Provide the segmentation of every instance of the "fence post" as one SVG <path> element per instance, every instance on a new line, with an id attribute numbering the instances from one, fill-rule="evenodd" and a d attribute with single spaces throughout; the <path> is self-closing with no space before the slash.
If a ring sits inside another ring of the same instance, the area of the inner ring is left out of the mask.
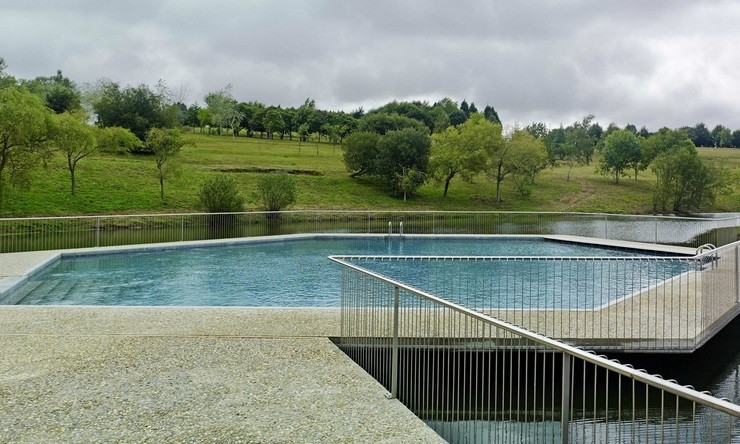
<path id="1" fill-rule="evenodd" d="M 605 235 L 604 237 L 605 239 L 609 239 L 608 234 L 608 215 L 606 215 L 604 216 L 605 228 Z"/>
<path id="2" fill-rule="evenodd" d="M 100 219 L 98 216 L 96 219 L 96 247 L 99 247 L 100 245 Z"/>
<path id="3" fill-rule="evenodd" d="M 561 442 L 565 444 L 569 442 L 569 426 L 571 381 L 571 364 L 572 356 L 564 352 L 563 351 L 562 376 L 561 414 Z"/>
<path id="4" fill-rule="evenodd" d="M 735 250 L 735 268 L 734 266 L 735 274 L 735 302 L 740 304 L 740 245 L 736 245 Z"/>
<path id="5" fill-rule="evenodd" d="M 399 288 L 394 286 L 394 299 L 393 322 L 393 332 L 391 372 L 391 391 L 389 399 L 397 398 L 398 388 L 398 372 L 399 350 L 399 339 L 398 335 L 399 327 L 398 323 L 399 315 Z"/>
<path id="6" fill-rule="evenodd" d="M 655 219 L 655 241 L 654 243 L 658 244 L 658 220 L 659 220 L 656 216 Z"/>
<path id="7" fill-rule="evenodd" d="M 184 241 L 184 215 L 181 215 L 181 233 L 180 240 L 181 242 Z"/>

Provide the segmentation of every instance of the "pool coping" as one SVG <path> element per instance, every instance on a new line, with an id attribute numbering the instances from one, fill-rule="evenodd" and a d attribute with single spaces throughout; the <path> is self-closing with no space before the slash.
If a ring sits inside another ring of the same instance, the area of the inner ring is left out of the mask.
<path id="1" fill-rule="evenodd" d="M 651 251 L 666 254 L 674 254 L 681 258 L 692 257 L 697 253 L 693 248 L 629 241 L 624 241 L 568 235 L 504 234 L 404 234 L 332 233 L 312 233 L 308 234 L 295 234 L 241 238 L 173 242 L 56 250 L 47 250 L 44 258 L 18 274 L 3 276 L 4 259 L 10 255 L 21 257 L 25 255 L 43 255 L 44 251 L 9 253 L 0 254 L 0 301 L 0 305 L 15 305 L 6 303 L 12 292 L 33 277 L 67 257 L 94 256 L 121 253 L 132 253 L 175 250 L 188 248 L 230 246 L 245 244 L 273 243 L 294 240 L 303 240 L 329 238 L 442 238 L 502 239 L 537 238 L 560 242 L 573 243 L 632 251 Z M 45 305 L 49 307 L 68 307 L 68 305 Z M 132 306 L 100 306 L 104 307 L 134 307 Z M 278 309 L 295 307 L 272 307 Z M 338 309 L 338 307 L 325 307 L 329 309 Z M 239 307 L 243 308 L 258 308 L 256 307 Z"/>

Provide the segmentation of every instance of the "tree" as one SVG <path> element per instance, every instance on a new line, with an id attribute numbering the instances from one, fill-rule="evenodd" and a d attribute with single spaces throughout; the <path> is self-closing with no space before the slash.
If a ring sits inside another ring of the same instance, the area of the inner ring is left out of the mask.
<path id="1" fill-rule="evenodd" d="M 507 162 L 507 169 L 509 170 L 512 181 L 518 193 L 522 196 L 527 196 L 531 194 L 531 190 L 536 178 L 536 175 L 545 167 L 547 159 L 547 153 L 543 140 L 534 137 L 526 131 L 514 131 L 506 142 L 510 145 Z"/>
<path id="2" fill-rule="evenodd" d="M 711 134 L 714 141 L 716 147 L 728 147 L 732 146 L 732 134 L 730 130 L 722 125 L 716 125 Z"/>
<path id="3" fill-rule="evenodd" d="M 483 113 L 486 119 L 493 123 L 501 124 L 502 123 L 497 113 L 494 108 L 494 107 L 487 105 L 486 106 Z"/>
<path id="4" fill-rule="evenodd" d="M 381 135 L 391 131 L 397 131 L 406 128 L 411 128 L 423 132 L 428 132 L 428 128 L 424 124 L 417 120 L 397 114 L 374 113 L 365 115 L 358 123 L 358 131 L 368 131 L 375 132 Z"/>
<path id="5" fill-rule="evenodd" d="M 38 96 L 28 92 L 24 87 L 8 86 L 0 90 L 0 202 L 1 204 L 7 184 L 27 185 L 30 172 L 40 164 L 42 160 L 50 155 L 47 143 L 49 139 L 52 115 Z"/>
<path id="6" fill-rule="evenodd" d="M 57 116 L 53 124 L 53 130 L 51 138 L 52 144 L 60 151 L 64 154 L 67 160 L 67 166 L 70 173 L 71 185 L 71 195 L 76 196 L 76 168 L 79 161 L 95 153 L 99 148 L 98 141 L 96 135 L 95 128 L 89 126 L 86 122 L 88 117 L 84 112 L 72 113 L 66 112 Z"/>
<path id="7" fill-rule="evenodd" d="M 0 57 L 0 89 L 11 86 L 14 86 L 16 83 L 16 79 L 12 76 L 6 73 L 5 70 L 7 66 L 4 58 Z"/>
<path id="8" fill-rule="evenodd" d="M 285 125 L 282 114 L 280 110 L 276 108 L 272 108 L 267 111 L 264 118 L 263 123 L 265 129 L 267 133 L 269 139 L 273 139 L 273 133 L 280 133 L 285 130 Z"/>
<path id="9" fill-rule="evenodd" d="M 740 129 L 732 132 L 732 146 L 736 148 L 740 148 Z"/>
<path id="10" fill-rule="evenodd" d="M 450 181 L 458 174 L 464 181 L 471 181 L 474 176 L 484 170 L 487 158 L 488 147 L 483 144 L 485 139 L 479 136 L 478 131 L 480 119 L 473 116 L 464 124 L 457 127 L 449 127 L 443 132 L 432 136 L 432 156 L 430 160 L 430 169 L 432 177 L 438 182 L 444 183 L 443 197 L 447 197 Z"/>
<path id="11" fill-rule="evenodd" d="M 450 124 L 450 120 L 448 115 L 442 108 L 438 107 L 434 107 L 432 110 L 433 128 L 433 133 L 439 133 L 445 130 Z"/>
<path id="12" fill-rule="evenodd" d="M 694 127 L 690 127 L 686 128 L 688 136 L 689 136 L 696 147 L 709 147 L 714 146 L 714 140 L 710 132 L 704 123 L 697 123 Z"/>
<path id="13" fill-rule="evenodd" d="M 299 142 L 299 155 L 301 151 L 301 144 L 302 142 L 307 140 L 310 133 L 309 132 L 309 128 L 307 123 L 304 123 L 298 126 Z"/>
<path id="14" fill-rule="evenodd" d="M 450 125 L 455 126 L 463 124 L 467 120 L 467 116 L 466 115 L 463 111 L 458 109 L 459 110 L 455 110 L 448 115 L 449 119 Z"/>
<path id="15" fill-rule="evenodd" d="M 143 84 L 137 87 L 127 87 L 123 89 L 116 83 L 102 79 L 91 96 L 93 101 L 92 107 L 97 117 L 97 124 L 102 127 L 118 126 L 128 129 L 143 141 L 147 138 L 148 131 L 152 128 L 171 128 L 178 124 L 177 113 L 171 113 L 172 109 L 161 92 L 156 94 L 147 86 Z M 146 145 L 142 145 L 142 152 L 150 152 Z"/>
<path id="16" fill-rule="evenodd" d="M 613 174 L 617 185 L 619 182 L 619 178 L 623 175 L 625 170 L 629 168 L 634 168 L 635 172 L 635 178 L 637 178 L 637 172 L 639 168 L 641 159 L 640 144 L 638 137 L 631 132 L 626 130 L 620 130 L 612 133 L 604 139 L 603 147 L 601 152 L 602 156 L 597 170 L 604 175 L 608 175 Z"/>
<path id="17" fill-rule="evenodd" d="M 431 141 L 426 131 L 421 131 L 410 128 L 406 128 L 401 130 L 388 132 L 381 137 L 377 145 L 377 155 L 373 174 L 380 178 L 386 188 L 395 196 L 399 196 L 403 194 L 399 177 L 403 177 L 407 170 L 413 169 L 421 173 L 426 172 L 430 154 Z"/>
<path id="18" fill-rule="evenodd" d="M 689 149 L 681 148 L 668 150 L 658 155 L 651 166 L 656 175 L 656 184 L 653 201 L 654 210 L 664 212 L 668 211 L 680 213 L 690 210 L 700 209 L 703 205 L 713 203 L 718 193 L 723 191 L 726 185 L 723 180 L 725 176 L 714 168 L 703 163 L 699 157 L 695 147 Z"/>
<path id="19" fill-rule="evenodd" d="M 199 192 L 198 199 L 200 205 L 209 213 L 217 213 L 242 212 L 244 204 L 244 199 L 239 193 L 236 181 L 233 177 L 229 177 L 224 175 L 220 175 L 207 180 L 202 186 Z"/>
<path id="20" fill-rule="evenodd" d="M 36 94 L 43 99 L 47 107 L 58 114 L 65 112 L 81 109 L 81 95 L 75 83 L 68 78 L 63 76 L 61 70 L 58 70 L 55 76 L 47 77 L 37 77 L 32 80 L 23 82 L 30 92 Z"/>
<path id="21" fill-rule="evenodd" d="M 468 104 L 466 100 L 465 99 L 461 102 L 460 107 L 460 111 L 461 111 L 466 115 L 464 116 L 469 117 L 470 113 L 469 105 Z"/>
<path id="22" fill-rule="evenodd" d="M 127 153 L 135 150 L 143 144 L 129 129 L 119 127 L 108 127 L 97 130 L 96 133 L 98 149 L 102 152 L 117 154 Z"/>
<path id="23" fill-rule="evenodd" d="M 232 129 L 232 137 L 236 136 L 236 130 L 242 119 L 243 115 L 239 109 L 236 101 L 232 96 L 232 85 L 228 84 L 223 89 L 213 92 L 208 93 L 204 99 L 208 107 L 211 111 L 213 124 L 217 125 L 220 134 L 221 128 L 227 127 Z"/>
<path id="24" fill-rule="evenodd" d="M 200 129 L 200 133 L 202 133 L 205 126 L 212 124 L 213 115 L 211 110 L 208 108 L 200 108 L 197 112 L 197 117 Z M 210 126 L 208 134 L 210 135 Z"/>
<path id="25" fill-rule="evenodd" d="M 567 181 L 570 180 L 572 170 L 575 164 L 589 164 L 594 151 L 595 140 L 587 133 L 595 116 L 589 115 L 583 118 L 581 122 L 575 122 L 565 130 L 565 140 L 562 146 L 564 153 L 564 157 L 568 166 Z"/>
<path id="26" fill-rule="evenodd" d="M 265 211 L 272 212 L 280 211 L 294 204 L 296 200 L 296 189 L 293 177 L 285 173 L 269 173 L 259 177 L 257 185 L 256 196 L 261 208 Z M 279 215 L 271 214 L 267 219 L 274 220 L 279 219 Z"/>
<path id="27" fill-rule="evenodd" d="M 396 173 L 396 185 L 399 194 L 402 194 L 404 202 L 406 202 L 407 198 L 413 196 L 417 189 L 422 186 L 426 179 L 426 175 L 422 172 L 414 168 L 406 168 L 400 173 Z"/>
<path id="28" fill-rule="evenodd" d="M 149 148 L 154 154 L 160 187 L 160 198 L 164 200 L 164 182 L 166 178 L 177 174 L 178 170 L 174 160 L 184 146 L 194 146 L 193 142 L 183 138 L 182 133 L 176 129 L 166 129 L 152 128 L 147 135 L 146 143 Z"/>
<path id="29" fill-rule="evenodd" d="M 675 149 L 681 149 L 690 151 L 694 148 L 694 144 L 683 130 L 673 130 L 664 127 L 659 130 L 646 139 L 641 140 L 641 169 L 646 169 L 653 161 L 657 156 L 664 152 Z"/>

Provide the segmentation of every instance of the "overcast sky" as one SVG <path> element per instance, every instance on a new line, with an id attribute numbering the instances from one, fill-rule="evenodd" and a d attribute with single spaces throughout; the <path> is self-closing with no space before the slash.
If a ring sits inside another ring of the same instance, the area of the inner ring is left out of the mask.
<path id="1" fill-rule="evenodd" d="M 481 109 L 488 103 L 496 108 L 504 123 L 543 121 L 549 124 L 570 123 L 592 112 L 601 123 L 646 125 L 650 130 L 705 122 L 711 127 L 719 122 L 735 130 L 740 127 L 740 1 L 629 0 L 609 1 L 569 0 L 545 1 L 320 0 L 304 1 L 179 0 L 0 0 L 0 57 L 5 58 L 9 73 L 22 78 L 53 75 L 57 69 L 80 84 L 106 77 L 123 84 L 154 84 L 161 78 L 173 89 L 188 88 L 188 102 L 203 101 L 203 95 L 231 83 L 237 100 L 296 106 L 311 96 L 320 108 L 352 110 L 362 105 L 366 110 L 392 100 L 422 99 L 432 102 L 445 96 L 474 103 Z"/>

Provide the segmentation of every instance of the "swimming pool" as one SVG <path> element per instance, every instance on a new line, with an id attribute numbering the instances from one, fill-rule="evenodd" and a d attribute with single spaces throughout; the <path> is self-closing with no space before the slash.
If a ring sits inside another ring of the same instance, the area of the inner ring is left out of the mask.
<path id="1" fill-rule="evenodd" d="M 463 237 L 452 236 L 441 238 L 419 237 L 390 238 L 378 236 L 302 237 L 296 239 L 256 240 L 220 246 L 200 246 L 176 249 L 85 255 L 65 258 L 32 277 L 4 300 L 24 305 L 184 306 L 335 307 L 339 305 L 340 277 L 336 266 L 326 259 L 331 255 L 515 256 L 573 256 L 643 257 L 648 255 L 640 252 L 553 241 L 540 238 Z M 423 288 L 427 280 L 419 267 L 409 267 L 404 275 L 404 263 L 363 264 L 371 269 L 381 264 L 376 270 Z M 521 263 L 496 274 L 522 275 Z M 680 273 L 679 269 L 666 269 L 659 277 Z M 472 267 L 471 273 L 479 273 Z"/>

